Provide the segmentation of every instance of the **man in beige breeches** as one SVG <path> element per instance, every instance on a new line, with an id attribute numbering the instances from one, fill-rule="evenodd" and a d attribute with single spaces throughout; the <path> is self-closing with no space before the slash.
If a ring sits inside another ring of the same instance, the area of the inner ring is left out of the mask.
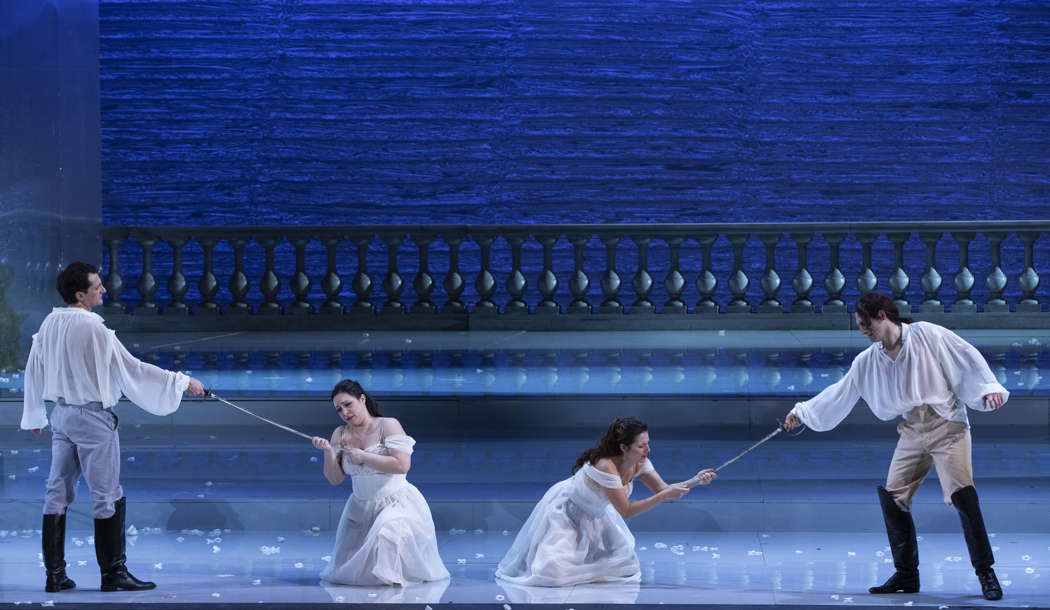
<path id="1" fill-rule="evenodd" d="M 859 330 L 873 343 L 855 358 L 847 374 L 810 400 L 797 403 L 786 419 L 788 429 L 804 424 L 817 431 L 830 430 L 840 423 L 862 397 L 876 416 L 883 420 L 905 417 L 898 426 L 899 438 L 884 486 L 877 489 L 896 571 L 884 584 L 868 589 L 873 594 L 918 592 L 920 587 L 917 537 L 910 509 L 914 495 L 932 466 L 936 468 L 946 503 L 957 509 L 972 563 L 986 600 L 1002 599 L 1002 590 L 992 567 L 994 559 L 973 481 L 971 457 L 971 438 L 966 410 L 994 411 L 1005 403 L 1010 393 L 1000 384 L 979 352 L 955 333 L 936 325 L 902 318 L 894 302 L 886 295 L 868 292 L 858 302 L 855 315 Z"/>

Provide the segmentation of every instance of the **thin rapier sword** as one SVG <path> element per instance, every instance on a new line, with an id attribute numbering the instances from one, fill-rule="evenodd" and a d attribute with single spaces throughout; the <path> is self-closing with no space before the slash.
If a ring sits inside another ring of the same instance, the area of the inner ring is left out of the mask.
<path id="1" fill-rule="evenodd" d="M 785 430 L 784 425 L 779 425 L 776 429 L 757 442 L 752 445 L 734 457 L 714 469 L 715 472 L 719 471 L 745 456 L 747 454 Z M 700 480 L 696 475 L 694 477 L 684 482 L 685 486 L 691 488 L 700 484 Z"/>
<path id="2" fill-rule="evenodd" d="M 270 424 L 276 427 L 311 441 L 313 437 L 304 433 L 274 421 L 256 414 L 217 395 L 213 392 L 209 390 L 205 390 L 205 396 L 219 401 L 244 413 L 250 416 Z M 350 447 L 341 445 L 337 445 L 332 448 L 339 449 L 345 449 Z"/>

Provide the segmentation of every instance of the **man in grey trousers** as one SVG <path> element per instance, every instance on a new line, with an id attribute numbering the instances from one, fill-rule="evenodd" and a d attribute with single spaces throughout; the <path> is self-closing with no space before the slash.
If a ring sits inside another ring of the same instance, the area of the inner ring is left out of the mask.
<path id="1" fill-rule="evenodd" d="M 204 396 L 203 383 L 182 373 L 167 371 L 143 362 L 132 356 L 92 309 L 101 304 L 105 289 L 94 265 L 75 261 L 59 274 L 56 286 L 67 306 L 54 308 L 35 333 L 24 376 L 25 390 L 21 428 L 40 436 L 48 421 L 45 403 L 51 403 L 52 457 L 43 510 L 42 543 L 47 593 L 75 588 L 75 583 L 66 576 L 64 555 L 65 515 L 82 474 L 92 497 L 95 532 L 95 550 L 101 571 L 101 591 L 153 589 L 156 584 L 139 580 L 129 573 L 125 564 L 125 500 L 120 482 L 120 452 L 117 416 L 112 409 L 123 395 L 146 411 L 161 416 L 177 411 L 183 395 Z"/>

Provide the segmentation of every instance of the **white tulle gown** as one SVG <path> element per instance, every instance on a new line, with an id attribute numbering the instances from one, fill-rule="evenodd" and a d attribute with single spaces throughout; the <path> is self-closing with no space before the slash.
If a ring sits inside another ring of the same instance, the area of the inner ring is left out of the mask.
<path id="1" fill-rule="evenodd" d="M 629 497 L 633 488 L 633 480 L 624 487 L 618 475 L 606 473 L 586 463 L 571 477 L 552 486 L 535 507 L 497 568 L 496 577 L 518 585 L 556 587 L 592 583 L 631 583 L 640 581 L 640 566 L 635 550 L 635 540 L 624 520 L 610 503 L 602 488 L 625 488 Z M 654 469 L 647 459 L 636 473 L 635 477 Z"/>
<path id="2" fill-rule="evenodd" d="M 351 464 L 344 454 L 341 468 L 352 478 L 353 491 L 344 508 L 338 527 L 331 561 L 321 574 L 322 579 L 332 583 L 350 585 L 401 585 L 446 579 L 450 576 L 438 553 L 434 523 L 427 502 L 417 488 L 408 482 L 405 475 L 386 474 L 364 465 Z M 389 456 L 388 449 L 412 454 L 415 440 L 406 435 L 390 435 L 364 451 Z"/>

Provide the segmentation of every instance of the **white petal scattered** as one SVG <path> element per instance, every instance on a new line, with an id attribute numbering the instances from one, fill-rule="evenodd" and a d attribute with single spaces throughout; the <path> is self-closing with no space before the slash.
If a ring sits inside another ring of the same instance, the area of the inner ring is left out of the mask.
<path id="1" fill-rule="evenodd" d="M 1007 587 L 1011 586 L 1012 584 L 1012 580 L 1004 580 L 1002 581 L 1001 582 L 1002 586 Z"/>
<path id="2" fill-rule="evenodd" d="M 836 594 L 833 594 L 829 597 L 834 600 L 838 600 L 840 599 L 840 595 Z"/>
<path id="3" fill-rule="evenodd" d="M 367 593 L 368 597 L 377 597 L 377 593 Z"/>
<path id="4" fill-rule="evenodd" d="M 81 566 L 85 566 L 87 565 L 87 561 L 85 560 L 77 560 L 77 563 L 78 567 Z"/>
<path id="5" fill-rule="evenodd" d="M 52 600 L 46 600 L 48 601 L 41 602 L 41 606 L 44 607 L 53 607 L 56 603 Z"/>
<path id="6" fill-rule="evenodd" d="M 221 537 L 216 537 L 214 538 L 206 538 L 206 544 L 212 544 L 219 543 L 223 542 Z"/>
<path id="7" fill-rule="evenodd" d="M 32 467 L 27 468 L 28 472 L 33 473 L 38 471 L 39 470 L 39 466 L 32 466 Z"/>
<path id="8" fill-rule="evenodd" d="M 215 484 L 211 481 L 207 481 L 203 484 L 207 487 L 210 487 L 214 485 Z"/>
<path id="9" fill-rule="evenodd" d="M 126 530 L 126 534 L 129 536 L 137 536 L 139 533 L 138 529 L 133 525 L 130 525 Z"/>
<path id="10" fill-rule="evenodd" d="M 304 566 L 305 565 L 301 562 L 296 562 L 294 565 L 295 568 L 303 568 Z"/>
<path id="11" fill-rule="evenodd" d="M 327 563 L 331 562 L 331 555 L 326 555 L 321 557 L 322 561 L 326 562 Z"/>
<path id="12" fill-rule="evenodd" d="M 180 543 L 184 542 L 185 538 L 181 536 L 175 538 L 178 543 Z"/>
<path id="13" fill-rule="evenodd" d="M 498 593 L 495 597 L 496 600 L 498 601 L 502 601 L 506 598 L 503 595 L 499 594 Z"/>
<path id="14" fill-rule="evenodd" d="M 264 545 L 260 547 L 260 551 L 264 554 L 269 555 L 280 553 L 280 547 L 276 546 L 268 546 Z"/>
<path id="15" fill-rule="evenodd" d="M 485 557 L 486 556 L 482 553 L 475 553 L 475 559 L 481 559 Z"/>
<path id="16" fill-rule="evenodd" d="M 216 592 L 213 592 L 211 595 L 211 597 L 215 598 L 219 598 L 220 596 L 220 594 Z"/>
<path id="17" fill-rule="evenodd" d="M 720 554 L 718 553 L 712 553 L 711 556 L 713 559 L 717 559 L 720 558 Z"/>
<path id="18" fill-rule="evenodd" d="M 286 541 L 286 538 L 282 536 L 278 536 L 276 539 L 276 540 L 278 543 L 282 543 Z"/>
<path id="19" fill-rule="evenodd" d="M 481 529 L 475 529 L 474 532 L 474 534 L 479 535 L 483 533 L 483 530 Z"/>
<path id="20" fill-rule="evenodd" d="M 913 601 L 912 601 L 905 602 L 904 606 L 911 606 L 915 603 Z"/>
<path id="21" fill-rule="evenodd" d="M 159 562 L 154 564 L 154 569 L 161 570 L 159 569 L 163 569 L 163 563 L 161 562 Z"/>
<path id="22" fill-rule="evenodd" d="M 212 545 L 211 549 L 212 551 L 212 553 L 218 553 L 221 551 L 221 547 L 220 547 L 217 545 Z"/>
<path id="23" fill-rule="evenodd" d="M 508 536 L 510 532 L 508 530 L 504 530 L 500 533 L 504 536 Z"/>
<path id="24" fill-rule="evenodd" d="M 1031 557 L 1030 556 L 1026 554 L 1027 555 L 1024 555 L 1020 558 L 1024 561 L 1030 561 Z"/>
<path id="25" fill-rule="evenodd" d="M 795 554 L 799 555 L 803 554 L 803 551 L 798 549 L 794 550 Z"/>
<path id="26" fill-rule="evenodd" d="M 259 579 L 254 579 L 251 584 L 256 586 L 261 584 L 261 580 Z"/>
<path id="27" fill-rule="evenodd" d="M 997 552 L 1001 549 L 1000 548 L 999 546 L 993 546 L 992 549 Z M 1050 547 L 1048 547 L 1048 550 L 1050 550 Z"/>
<path id="28" fill-rule="evenodd" d="M 1029 568 L 1025 568 L 1025 572 L 1028 574 L 1033 574 L 1035 573 L 1035 569 L 1028 567 Z"/>
<path id="29" fill-rule="evenodd" d="M 853 603 L 853 598 L 851 597 L 846 597 L 841 600 L 845 603 Z"/>
<path id="30" fill-rule="evenodd" d="M 130 463 L 134 463 L 135 461 L 135 457 L 133 456 L 129 456 L 126 461 Z"/>
<path id="31" fill-rule="evenodd" d="M 880 550 L 876 552 L 876 556 L 881 557 L 885 556 L 885 552 Z"/>
<path id="32" fill-rule="evenodd" d="M 502 610 L 512 610 L 512 609 L 511 605 L 507 604 L 503 604 L 502 608 L 504 609 Z"/>
<path id="33" fill-rule="evenodd" d="M 310 462 L 315 463 L 319 462 L 317 456 L 311 456 L 310 458 Z"/>
<path id="34" fill-rule="evenodd" d="M 852 551 L 848 551 L 847 554 L 848 556 L 852 557 L 856 556 L 856 552 Z"/>
<path id="35" fill-rule="evenodd" d="M 457 564 L 466 564 L 467 560 L 464 558 L 457 558 Z"/>
<path id="36" fill-rule="evenodd" d="M 761 551 L 753 550 L 749 550 L 748 553 L 749 556 L 760 556 L 764 553 Z"/>
<path id="37" fill-rule="evenodd" d="M 653 547 L 657 549 L 663 549 L 667 548 L 667 544 L 666 544 L 662 542 L 657 542 L 655 543 L 654 543 Z"/>
<path id="38" fill-rule="evenodd" d="M 726 331 L 724 330 L 719 330 L 718 333 L 719 336 L 726 336 Z"/>

